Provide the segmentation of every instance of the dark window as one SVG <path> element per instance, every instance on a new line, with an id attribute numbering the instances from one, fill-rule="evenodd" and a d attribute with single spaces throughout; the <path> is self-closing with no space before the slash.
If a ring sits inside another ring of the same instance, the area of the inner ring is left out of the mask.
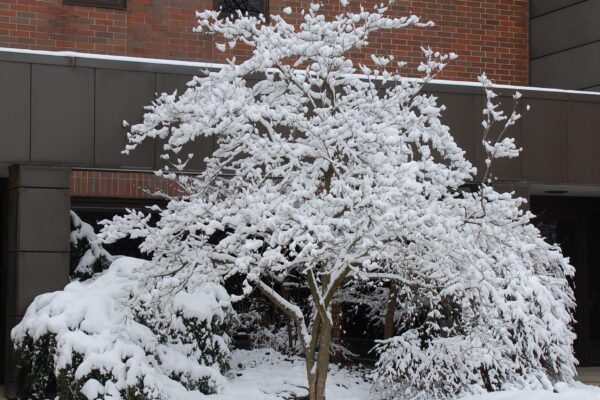
<path id="1" fill-rule="evenodd" d="M 250 15 L 257 16 L 262 13 L 266 17 L 268 17 L 268 0 L 215 0 L 215 10 L 221 10 L 221 17 L 224 18 L 228 16 L 235 18 L 238 10 L 244 14 L 248 13 Z"/>
<path id="2" fill-rule="evenodd" d="M 97 7 L 108 8 L 125 9 L 126 7 L 127 0 L 63 0 L 63 4 L 75 5 L 92 6 Z"/>

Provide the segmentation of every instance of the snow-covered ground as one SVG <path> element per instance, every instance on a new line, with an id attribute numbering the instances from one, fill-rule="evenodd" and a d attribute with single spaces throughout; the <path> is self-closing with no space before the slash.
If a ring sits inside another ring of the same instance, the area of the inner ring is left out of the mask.
<path id="1" fill-rule="evenodd" d="M 266 349 L 251 350 L 237 350 L 233 352 L 229 382 L 224 391 L 216 395 L 206 396 L 212 400 L 288 400 L 307 394 L 304 364 L 301 358 L 283 356 L 272 350 Z M 579 384 L 574 388 L 570 388 L 558 386 L 560 393 L 552 393 L 544 391 L 505 392 L 466 397 L 460 400 L 600 400 L 600 388 Z M 333 366 L 328 381 L 327 400 L 372 400 L 370 385 L 363 377 L 360 371 L 351 371 Z"/>
<path id="2" fill-rule="evenodd" d="M 292 400 L 295 396 L 306 394 L 305 372 L 303 362 L 300 358 L 283 356 L 272 350 L 266 349 L 251 350 L 234 350 L 231 362 L 232 368 L 229 375 L 229 383 L 222 393 L 209 396 L 190 396 L 189 399 L 232 400 Z M 579 384 L 574 388 L 566 388 L 560 393 L 550 393 L 546 391 L 505 392 L 466 397 L 460 400 L 600 400 L 600 387 Z M 333 366 L 328 382 L 327 400 L 372 400 L 369 383 L 356 371 L 350 371 Z M 0 400 L 4 399 L 2 387 L 0 385 Z"/>
<path id="3" fill-rule="evenodd" d="M 598 387 L 581 384 L 579 384 L 573 388 L 561 388 L 560 393 L 550 393 L 546 391 L 534 391 L 512 392 L 500 392 L 477 396 L 469 396 L 460 400 L 600 400 L 600 388 Z"/>
<path id="4" fill-rule="evenodd" d="M 251 351 L 237 350 L 233 352 L 231 363 L 230 380 L 223 393 L 217 395 L 207 396 L 212 400 L 272 400 L 291 399 L 307 394 L 306 372 L 303 360 L 297 357 L 287 357 L 269 349 L 259 349 Z M 331 373 L 327 382 L 327 400 L 365 400 L 370 399 L 370 384 L 358 373 L 332 366 Z"/>

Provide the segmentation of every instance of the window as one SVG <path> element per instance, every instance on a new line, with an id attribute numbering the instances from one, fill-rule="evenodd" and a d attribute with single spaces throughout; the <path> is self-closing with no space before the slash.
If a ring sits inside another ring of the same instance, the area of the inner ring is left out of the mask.
<path id="1" fill-rule="evenodd" d="M 249 15 L 257 16 L 262 13 L 266 17 L 268 17 L 268 0 L 215 0 L 215 10 L 221 10 L 221 17 L 225 17 L 230 16 L 235 19 L 238 9 L 245 15 L 246 11 Z"/>
<path id="2" fill-rule="evenodd" d="M 122 9 L 126 9 L 126 4 L 127 0 L 63 0 L 63 4 L 74 5 L 91 6 L 96 7 L 109 8 Z"/>

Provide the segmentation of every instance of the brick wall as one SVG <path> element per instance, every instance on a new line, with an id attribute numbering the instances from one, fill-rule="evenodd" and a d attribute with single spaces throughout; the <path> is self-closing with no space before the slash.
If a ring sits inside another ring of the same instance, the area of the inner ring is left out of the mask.
<path id="1" fill-rule="evenodd" d="M 212 36 L 190 32 L 195 23 L 194 10 L 212 9 L 212 0 L 128 0 L 127 10 L 114 10 L 80 6 L 64 5 L 62 0 L 5 0 L 0 3 L 0 46 L 49 50 L 71 50 L 96 53 L 204 61 L 223 61 L 227 55 L 221 54 L 215 50 Z M 369 53 L 386 54 L 391 51 L 410 63 L 406 71 L 414 69 L 420 59 L 419 47 L 428 45 L 437 50 L 457 52 L 461 57 L 446 69 L 440 78 L 456 80 L 474 80 L 476 75 L 484 71 L 498 83 L 528 84 L 528 0 L 399 0 L 390 9 L 390 14 L 398 16 L 413 13 L 437 23 L 436 27 L 425 29 L 407 29 L 392 36 L 386 31 L 371 36 L 369 49 L 353 57 L 367 61 Z M 281 13 L 282 8 L 290 6 L 296 11 L 308 3 L 304 0 L 270 0 L 270 13 Z M 324 7 L 324 12 L 334 14 L 340 10 L 338 0 Z M 361 1 L 367 7 L 373 7 L 375 1 Z"/>
<path id="2" fill-rule="evenodd" d="M 145 199 L 152 198 L 154 193 L 159 192 L 174 195 L 178 194 L 178 186 L 176 182 L 158 177 L 154 173 L 148 172 L 102 171 L 87 170 L 73 170 L 70 179 L 70 190 L 73 197 L 119 198 L 128 198 Z"/>
<path id="3" fill-rule="evenodd" d="M 0 4 L 0 46 L 46 50 L 69 50 L 94 53 L 162 58 L 199 60 L 205 58 L 211 58 L 213 39 L 190 32 L 196 23 L 194 10 L 205 7 L 206 0 L 129 0 L 127 10 L 99 8 L 84 6 L 64 5 L 62 0 L 2 0 Z"/>
<path id="4" fill-rule="evenodd" d="M 423 22 L 431 20 L 437 25 L 432 28 L 410 28 L 396 31 L 392 34 L 388 31 L 378 32 L 369 36 L 370 46 L 359 53 L 350 54 L 353 59 L 370 65 L 370 54 L 386 55 L 391 53 L 401 60 L 408 62 L 405 72 L 411 76 L 422 59 L 421 47 L 427 47 L 444 52 L 454 52 L 459 55 L 459 59 L 451 63 L 439 78 L 453 80 L 474 81 L 478 75 L 484 72 L 497 83 L 528 85 L 529 56 L 528 47 L 528 0 L 396 0 L 395 4 L 389 8 L 388 15 L 398 17 L 413 14 L 420 16 Z M 289 6 L 295 10 L 307 2 L 295 0 L 271 0 L 271 13 L 280 14 L 283 8 Z M 333 16 L 340 12 L 339 0 L 333 0 L 320 10 L 328 15 Z M 360 4 L 370 10 L 382 0 L 362 0 L 354 5 L 355 9 Z"/>

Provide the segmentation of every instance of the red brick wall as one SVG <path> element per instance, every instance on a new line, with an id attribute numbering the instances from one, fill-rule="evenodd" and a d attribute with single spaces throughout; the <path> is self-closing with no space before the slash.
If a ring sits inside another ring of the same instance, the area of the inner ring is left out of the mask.
<path id="1" fill-rule="evenodd" d="M 191 60 L 222 61 L 226 57 L 214 49 L 212 36 L 190 32 L 196 23 L 194 11 L 212 7 L 212 0 L 128 0 L 128 10 L 112 10 L 81 6 L 63 5 L 63 0 L 5 0 L 0 2 L 0 46 L 50 50 L 71 50 L 97 53 Z M 398 0 L 390 9 L 390 15 L 405 15 L 412 13 L 436 22 L 436 27 L 425 29 L 408 29 L 391 36 L 388 31 L 372 35 L 370 48 L 354 57 L 367 61 L 369 53 L 385 54 L 392 50 L 401 59 L 409 62 L 406 72 L 413 70 L 420 59 L 420 46 L 428 46 L 445 52 L 454 51 L 461 57 L 446 69 L 440 78 L 456 80 L 474 80 L 476 75 L 484 71 L 498 83 L 528 84 L 528 0 Z M 309 3 L 305 0 L 270 0 L 270 13 L 280 13 L 283 8 L 289 6 L 297 10 Z M 324 8 L 325 13 L 334 14 L 341 9 L 337 0 Z M 366 8 L 376 4 L 373 0 L 362 1 Z"/>
<path id="2" fill-rule="evenodd" d="M 194 60 L 211 58 L 212 48 L 212 39 L 192 32 L 192 28 L 196 25 L 195 9 L 205 8 L 206 0 L 129 0 L 127 10 L 119 10 L 84 6 L 64 5 L 62 0 L 1 0 L 0 5 L 0 46 L 22 48 L 48 50 L 68 50 L 106 54 Z"/>
<path id="3" fill-rule="evenodd" d="M 142 199 L 153 198 L 152 193 L 160 192 L 175 195 L 178 193 L 178 186 L 176 182 L 158 177 L 154 173 L 148 172 L 100 171 L 87 170 L 74 170 L 71 174 L 70 185 L 72 197 L 91 197 L 114 198 L 135 198 Z"/>

